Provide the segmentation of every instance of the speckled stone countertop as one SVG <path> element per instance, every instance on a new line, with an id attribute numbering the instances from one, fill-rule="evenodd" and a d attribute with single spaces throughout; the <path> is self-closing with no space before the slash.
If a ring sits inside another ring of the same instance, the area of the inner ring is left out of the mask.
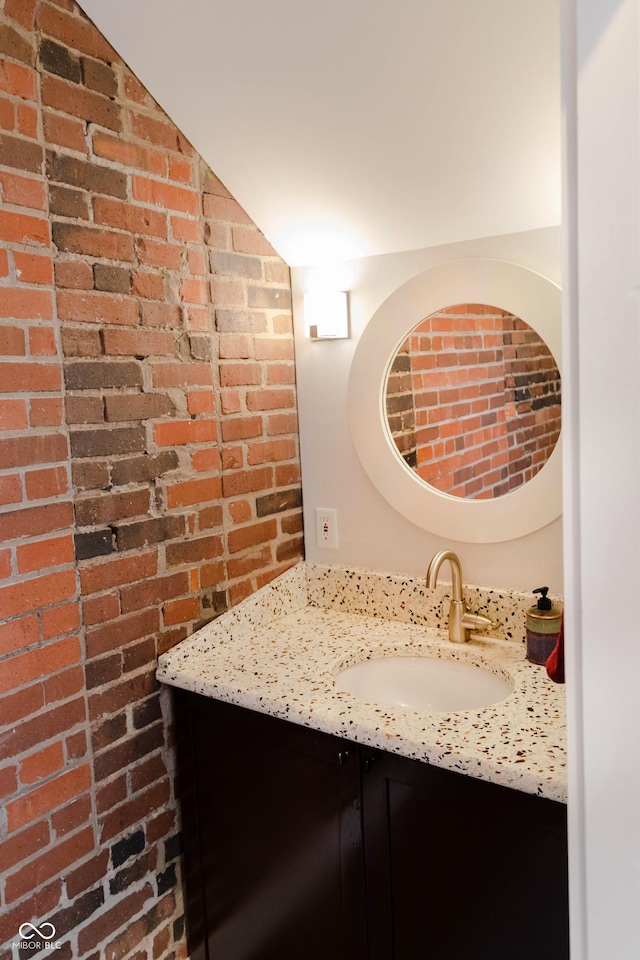
<path id="1" fill-rule="evenodd" d="M 447 586 L 427 591 L 423 581 L 364 570 L 303 563 L 299 564 L 159 658 L 158 678 L 162 682 L 308 726 L 321 731 L 534 794 L 566 803 L 565 690 L 548 679 L 544 666 L 533 665 L 525 659 L 524 630 L 526 609 L 534 603 L 534 595 L 465 586 L 465 597 L 472 611 L 485 613 L 501 624 L 489 637 L 477 635 L 466 645 L 453 645 L 446 637 Z M 473 663 L 513 681 L 513 693 L 501 702 L 482 709 L 454 712 L 429 712 L 384 708 L 337 689 L 333 679 L 340 670 L 363 659 L 397 654 L 424 655 Z"/>

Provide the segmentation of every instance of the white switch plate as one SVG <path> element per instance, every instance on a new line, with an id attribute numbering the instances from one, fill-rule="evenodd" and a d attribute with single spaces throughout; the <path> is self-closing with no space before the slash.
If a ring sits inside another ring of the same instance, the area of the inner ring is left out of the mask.
<path id="1" fill-rule="evenodd" d="M 332 508 L 324 508 L 316 507 L 316 538 L 318 547 L 329 549 L 338 549 L 337 515 L 337 510 Z"/>

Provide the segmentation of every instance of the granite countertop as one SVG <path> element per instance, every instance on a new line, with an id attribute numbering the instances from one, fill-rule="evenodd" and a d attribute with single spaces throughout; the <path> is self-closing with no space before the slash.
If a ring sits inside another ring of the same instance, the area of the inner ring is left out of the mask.
<path id="1" fill-rule="evenodd" d="M 475 636 L 469 644 L 455 646 L 446 639 L 444 601 L 447 589 L 426 590 L 422 581 L 363 570 L 307 564 L 302 562 L 159 658 L 158 677 L 161 682 L 288 720 L 344 738 L 551 799 L 566 802 L 565 690 L 548 679 L 544 666 L 534 665 L 525 660 L 524 611 L 533 601 L 533 595 L 466 587 L 465 596 L 471 608 L 502 622 L 494 637 Z M 501 702 L 485 708 L 455 712 L 421 712 L 411 709 L 391 709 L 364 701 L 335 687 L 334 676 L 343 668 L 366 658 L 396 654 L 433 656 L 473 663 L 513 680 L 514 692 Z"/>

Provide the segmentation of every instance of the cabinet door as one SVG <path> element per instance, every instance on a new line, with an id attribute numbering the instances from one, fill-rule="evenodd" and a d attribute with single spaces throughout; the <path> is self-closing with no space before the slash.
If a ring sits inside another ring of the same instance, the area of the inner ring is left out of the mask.
<path id="1" fill-rule="evenodd" d="M 568 956 L 566 809 L 560 804 L 385 753 L 364 752 L 363 799 L 371 960 L 567 960 Z"/>
<path id="2" fill-rule="evenodd" d="M 366 956 L 366 936 L 358 752 L 340 739 L 250 711 L 193 695 L 190 703 L 204 915 L 207 954 L 213 960 L 329 960 L 360 960 Z"/>

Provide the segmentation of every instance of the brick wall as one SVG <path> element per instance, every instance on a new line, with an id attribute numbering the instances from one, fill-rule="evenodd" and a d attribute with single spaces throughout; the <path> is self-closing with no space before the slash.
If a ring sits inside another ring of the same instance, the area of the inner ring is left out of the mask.
<path id="1" fill-rule="evenodd" d="M 54 923 L 62 958 L 165 958 L 185 956 L 180 884 L 179 822 L 174 791 L 170 702 L 153 677 L 157 655 L 282 571 L 302 556 L 301 505 L 289 271 L 244 212 L 72 0 L 0 0 L 0 615 L 0 960 L 34 952 L 11 947 L 22 923 Z"/>
<path id="2" fill-rule="evenodd" d="M 399 347 L 394 357 L 388 373 L 385 392 L 387 423 L 398 451 L 407 465 L 412 469 L 417 466 L 417 457 L 415 423 L 415 404 L 411 366 L 411 338 L 407 338 Z"/>
<path id="3" fill-rule="evenodd" d="M 552 355 L 537 333 L 520 319 L 496 307 L 482 304 L 458 304 L 433 314 L 418 325 L 402 347 L 390 373 L 386 397 L 388 420 L 399 452 L 425 482 L 450 495 L 468 498 L 500 497 L 531 479 L 547 461 L 559 437 L 561 416 L 560 376 Z"/>

